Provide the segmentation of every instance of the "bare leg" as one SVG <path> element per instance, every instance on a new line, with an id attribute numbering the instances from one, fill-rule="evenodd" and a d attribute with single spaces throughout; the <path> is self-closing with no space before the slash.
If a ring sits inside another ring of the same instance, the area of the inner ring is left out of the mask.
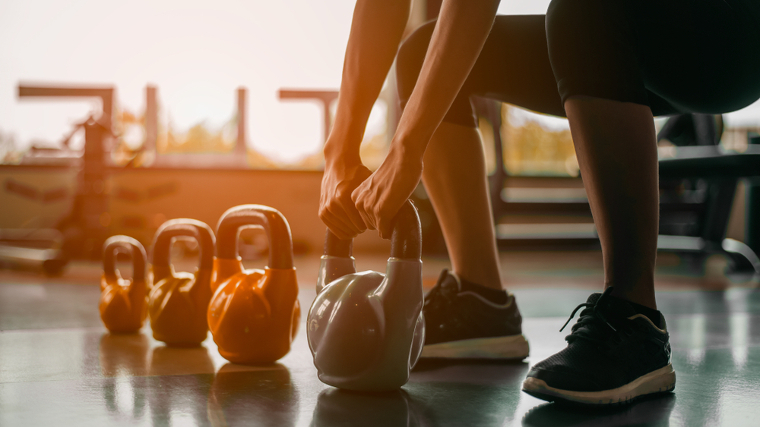
<path id="1" fill-rule="evenodd" d="M 424 157 L 423 181 L 442 228 L 454 271 L 461 278 L 480 285 L 498 289 L 502 289 L 499 267 L 499 261 L 487 181 L 484 153 L 478 129 L 444 122 L 439 127 L 427 147 Z"/>
<path id="2" fill-rule="evenodd" d="M 569 121 L 581 172 L 602 247 L 605 275 L 605 287 L 614 286 L 613 295 L 655 309 L 654 282 L 653 278 L 656 254 L 659 209 L 658 164 L 653 116 L 649 107 L 637 104 L 587 97 L 573 97 L 564 102 Z"/>

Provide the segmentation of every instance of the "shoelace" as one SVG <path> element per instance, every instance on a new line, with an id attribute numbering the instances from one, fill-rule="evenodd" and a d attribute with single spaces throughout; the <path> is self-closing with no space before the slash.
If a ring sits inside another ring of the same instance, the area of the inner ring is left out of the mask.
<path id="1" fill-rule="evenodd" d="M 572 326 L 570 335 L 565 339 L 571 342 L 575 339 L 583 339 L 591 341 L 602 341 L 604 338 L 600 336 L 603 332 L 598 327 L 603 324 L 610 328 L 614 332 L 618 331 L 613 325 L 609 323 L 600 310 L 597 309 L 600 303 L 611 293 L 613 288 L 609 287 L 604 292 L 598 300 L 594 303 L 583 303 L 579 305 L 574 309 L 569 318 L 560 330 L 561 333 L 574 317 L 577 311 L 582 308 L 586 308 L 581 313 L 579 318 L 575 325 Z"/>

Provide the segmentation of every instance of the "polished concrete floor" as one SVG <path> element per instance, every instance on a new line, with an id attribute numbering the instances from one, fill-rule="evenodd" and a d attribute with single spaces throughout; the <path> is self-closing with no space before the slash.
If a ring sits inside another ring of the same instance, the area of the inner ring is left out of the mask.
<path id="1" fill-rule="evenodd" d="M 563 348 L 565 333 L 557 332 L 575 306 L 601 283 L 597 254 L 528 253 L 507 256 L 505 270 L 525 318 L 524 331 L 531 344 L 531 358 L 519 364 L 419 362 L 408 384 L 397 392 L 379 395 L 347 393 L 322 384 L 317 378 L 306 341 L 305 328 L 302 324 L 292 352 L 273 366 L 251 367 L 226 363 L 209 337 L 200 349 L 170 349 L 153 340 L 147 326 L 140 334 L 123 336 L 109 335 L 98 319 L 97 266 L 76 264 L 61 279 L 47 279 L 32 273 L 0 271 L 0 426 L 107 425 L 194 426 L 309 426 L 617 426 L 642 425 L 703 426 L 760 426 L 760 291 L 755 280 L 726 278 L 719 264 L 697 273 L 679 268 L 677 259 L 665 257 L 658 273 L 658 303 L 669 321 L 677 380 L 675 393 L 615 410 L 573 410 L 546 403 L 520 392 L 520 385 L 530 365 Z M 315 295 L 314 284 L 313 260 L 301 260 L 301 306 L 308 307 Z M 426 284 L 431 284 L 443 260 L 426 260 Z M 384 263 L 381 258 L 359 265 L 364 268 Z"/>

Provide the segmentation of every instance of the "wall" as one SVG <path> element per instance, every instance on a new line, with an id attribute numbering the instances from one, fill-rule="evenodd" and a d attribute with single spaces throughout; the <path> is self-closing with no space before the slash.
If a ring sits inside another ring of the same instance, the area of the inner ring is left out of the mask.
<path id="1" fill-rule="evenodd" d="M 304 171 L 192 169 L 143 169 L 113 168 L 105 189 L 110 196 L 108 213 L 101 218 L 101 224 L 108 228 L 109 234 L 127 234 L 149 245 L 155 230 L 164 221 L 171 218 L 188 217 L 204 221 L 215 229 L 218 219 L 226 209 L 241 204 L 251 203 L 268 205 L 281 211 L 289 221 L 296 247 L 318 254 L 322 250 L 325 227 L 317 215 L 322 172 Z M 76 180 L 76 170 L 67 168 L 47 168 L 20 166 L 1 166 L 0 171 L 0 228 L 23 228 L 54 227 L 58 219 L 63 217 L 70 207 Z M 8 181 L 20 183 L 43 194 L 46 190 L 63 187 L 69 196 L 53 203 L 7 191 Z M 356 250 L 389 251 L 389 243 L 378 238 L 373 231 L 357 238 L 355 244 Z"/>

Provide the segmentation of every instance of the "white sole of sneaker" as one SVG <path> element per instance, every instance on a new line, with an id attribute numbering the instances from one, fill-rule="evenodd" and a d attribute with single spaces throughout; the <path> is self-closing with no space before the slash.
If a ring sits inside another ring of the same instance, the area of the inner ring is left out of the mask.
<path id="1" fill-rule="evenodd" d="M 564 390 L 548 386 L 545 381 L 531 377 L 527 378 L 523 384 L 523 391 L 535 397 L 549 401 L 561 400 L 576 403 L 594 405 L 603 405 L 628 403 L 638 397 L 655 393 L 672 391 L 675 387 L 676 377 L 672 365 L 668 365 L 638 378 L 630 383 L 615 389 L 593 392 L 584 392 Z"/>
<path id="2" fill-rule="evenodd" d="M 478 359 L 516 359 L 520 360 L 526 358 L 529 354 L 529 343 L 522 334 L 509 336 L 471 339 L 447 342 L 429 345 L 425 345 L 422 351 L 421 358 Z"/>

